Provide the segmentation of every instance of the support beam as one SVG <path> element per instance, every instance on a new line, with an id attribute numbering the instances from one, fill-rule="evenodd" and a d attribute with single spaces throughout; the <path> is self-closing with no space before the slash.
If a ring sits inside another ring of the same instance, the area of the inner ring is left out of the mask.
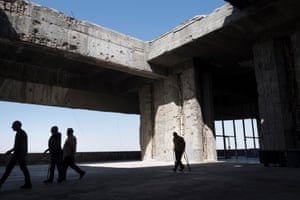
<path id="1" fill-rule="evenodd" d="M 97 110 L 101 111 L 114 112 L 119 112 L 126 113 L 135 114 L 139 113 L 138 103 L 138 99 L 132 98 L 119 98 L 115 96 L 75 89 L 64 88 L 60 87 L 19 81 L 8 79 L 0 78 L 0 100 L 4 101 L 8 101 L 24 103 L 30 103 L 34 104 L 56 106 L 74 108 Z"/>

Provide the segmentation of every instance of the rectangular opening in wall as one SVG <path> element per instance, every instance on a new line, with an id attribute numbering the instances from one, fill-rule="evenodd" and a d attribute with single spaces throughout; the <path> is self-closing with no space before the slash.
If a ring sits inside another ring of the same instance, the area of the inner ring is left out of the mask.
<path id="1" fill-rule="evenodd" d="M 106 160 L 114 160 L 139 159 L 140 152 L 139 135 L 139 130 L 140 116 L 133 114 L 126 114 L 77 109 L 50 106 L 16 103 L 6 102 L 0 101 L 0 107 L 1 113 L 7 113 L 0 116 L 0 120 L 2 124 L 0 139 L 2 142 L 0 146 L 0 155 L 11 149 L 14 143 L 14 139 L 12 132 L 11 125 L 13 121 L 18 120 L 22 122 L 22 128 L 27 132 L 28 138 L 28 151 L 29 155 L 28 162 L 31 163 L 34 161 L 38 163 L 48 159 L 33 160 L 42 157 L 42 153 L 48 148 L 48 141 L 51 134 L 50 130 L 52 126 L 57 126 L 62 138 L 61 144 L 62 148 L 67 138 L 66 130 L 71 127 L 74 131 L 74 135 L 77 139 L 77 154 L 77 162 L 94 162 Z M 32 157 L 33 154 L 41 157 Z M 2 163 L 0 158 L 0 167 Z"/>
<path id="2" fill-rule="evenodd" d="M 216 145 L 218 160 L 246 161 L 247 162 L 258 162 L 259 140 L 257 125 L 256 119 L 250 119 L 223 120 L 215 121 Z"/>

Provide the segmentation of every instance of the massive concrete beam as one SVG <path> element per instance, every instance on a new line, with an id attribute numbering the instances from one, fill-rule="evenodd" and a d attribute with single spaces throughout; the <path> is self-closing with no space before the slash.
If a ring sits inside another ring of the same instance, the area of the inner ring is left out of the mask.
<path id="1" fill-rule="evenodd" d="M 21 43 L 23 48 L 31 48 L 37 47 L 52 54 L 60 52 L 68 59 L 79 60 L 98 66 L 116 70 L 149 78 L 156 79 L 162 77 L 164 72 L 159 69 L 149 65 L 146 60 L 145 51 L 148 47 L 148 43 L 106 28 L 101 27 L 91 23 L 75 19 L 55 10 L 44 7 L 21 0 L 0 0 L 0 41 L 9 43 L 16 42 Z"/>
<path id="2" fill-rule="evenodd" d="M 216 10 L 212 13 L 206 16 L 197 16 L 189 20 L 150 42 L 150 47 L 148 57 L 148 61 L 154 64 L 171 67 L 193 58 L 197 57 L 208 62 L 220 64 L 228 63 L 228 65 L 239 62 L 252 59 L 252 47 L 255 42 L 263 37 L 279 37 L 286 34 L 297 26 L 300 16 L 299 10 L 300 6 L 300 2 L 292 0 L 262 0 L 258 3 L 252 5 L 243 10 L 237 9 L 228 4 Z"/>
<path id="3" fill-rule="evenodd" d="M 138 102 L 138 97 L 123 97 L 121 98 L 117 96 L 89 91 L 77 89 L 73 89 L 54 86 L 20 81 L 10 79 L 0 78 L 0 100 L 16 102 L 55 106 L 74 108 L 87 109 L 93 110 L 113 112 L 130 113 L 130 114 L 135 113 L 135 114 L 139 113 Z"/>
<path id="4" fill-rule="evenodd" d="M 171 66 L 176 64 L 179 62 L 183 62 L 186 58 L 185 56 L 181 56 L 178 54 L 173 55 L 172 53 L 177 49 L 185 45 L 191 44 L 196 40 L 206 35 L 223 27 L 224 22 L 226 17 L 232 15 L 232 6 L 227 5 L 210 15 L 206 16 L 195 16 L 194 18 L 187 21 L 178 26 L 169 32 L 164 34 L 150 42 L 150 47 L 148 57 L 149 62 L 155 62 L 161 57 L 169 57 L 174 59 L 169 59 L 169 62 L 165 62 L 164 65 L 168 65 Z"/>

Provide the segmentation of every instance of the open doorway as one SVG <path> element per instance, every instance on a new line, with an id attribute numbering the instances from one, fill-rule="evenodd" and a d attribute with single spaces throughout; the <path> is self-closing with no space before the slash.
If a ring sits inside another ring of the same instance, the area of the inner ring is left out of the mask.
<path id="1" fill-rule="evenodd" d="M 258 131 L 256 119 L 252 118 L 247 119 L 225 120 L 215 121 L 216 143 L 218 160 L 236 161 L 251 162 L 259 162 L 259 147 L 260 149 Z"/>

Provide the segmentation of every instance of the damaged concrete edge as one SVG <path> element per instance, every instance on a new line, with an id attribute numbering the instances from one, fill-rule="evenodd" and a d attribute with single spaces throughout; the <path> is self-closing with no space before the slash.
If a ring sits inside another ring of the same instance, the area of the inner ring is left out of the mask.
<path id="1" fill-rule="evenodd" d="M 147 61 L 145 54 L 149 44 L 146 42 L 112 30 L 70 17 L 58 11 L 25 1 L 6 1 L 0 0 L 0 12 L 2 12 L 3 18 L 6 22 L 5 26 L 10 27 L 8 31 L 13 32 L 18 36 L 13 39 L 16 41 L 21 41 L 25 43 L 47 47 L 51 49 L 65 51 L 66 53 L 86 57 L 92 60 L 96 60 L 104 66 L 115 70 L 124 71 L 131 74 L 137 74 L 155 79 L 160 78 L 165 76 L 165 74 L 159 74 L 162 70 L 152 70 L 159 67 L 152 67 Z M 4 36 L 0 33 L 4 37 L 12 34 L 5 34 Z"/>
<path id="2" fill-rule="evenodd" d="M 190 20 L 176 27 L 170 31 L 151 41 L 150 43 L 149 52 L 147 60 L 150 62 L 155 59 L 162 56 L 167 54 L 183 46 L 187 45 L 208 35 L 218 31 L 242 19 L 248 15 L 248 12 L 238 10 L 229 4 L 227 4 L 217 9 L 212 13 L 208 15 L 204 16 L 196 16 Z"/>

